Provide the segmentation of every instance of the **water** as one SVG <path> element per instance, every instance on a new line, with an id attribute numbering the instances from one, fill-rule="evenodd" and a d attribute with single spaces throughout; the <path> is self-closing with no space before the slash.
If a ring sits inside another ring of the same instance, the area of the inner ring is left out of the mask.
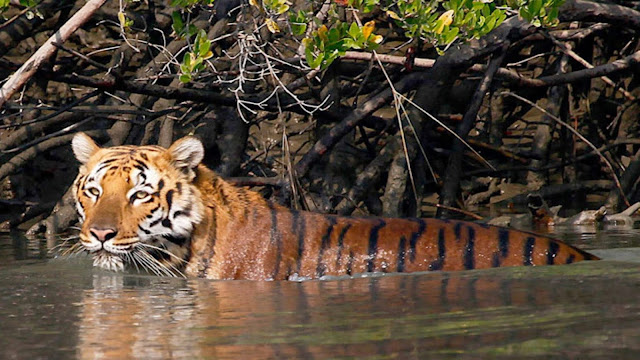
<path id="1" fill-rule="evenodd" d="M 36 241 L 26 241 L 20 234 L 0 235 L 0 358 L 14 359 L 61 358 L 141 358 L 286 359 L 343 358 L 374 359 L 439 358 L 471 359 L 486 358 L 571 358 L 636 359 L 640 353 L 640 249 L 638 230 L 628 229 L 623 231 L 565 232 L 562 237 L 583 247 L 592 249 L 606 260 L 562 266 L 497 269 L 460 272 L 447 272 L 296 282 L 211 281 L 200 279 L 172 279 L 139 274 L 112 273 L 92 268 L 89 258 L 43 259 L 47 246 Z"/>

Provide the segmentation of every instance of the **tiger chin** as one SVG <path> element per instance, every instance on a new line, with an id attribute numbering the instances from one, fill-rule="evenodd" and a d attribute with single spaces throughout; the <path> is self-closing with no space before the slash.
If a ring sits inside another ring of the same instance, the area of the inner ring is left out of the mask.
<path id="1" fill-rule="evenodd" d="M 411 272 L 435 270 L 458 270 L 513 266 L 564 264 L 585 260 L 593 260 L 597 257 L 557 240 L 535 234 L 469 222 L 432 219 L 396 219 L 369 217 L 344 217 L 293 210 L 267 201 L 256 192 L 231 185 L 201 163 L 205 152 L 202 144 L 196 137 L 186 137 L 178 140 L 167 149 L 157 146 L 120 146 L 101 148 L 87 135 L 79 133 L 72 140 L 73 151 L 81 166 L 73 187 L 77 210 L 82 225 L 79 237 L 82 245 L 93 257 L 95 266 L 117 271 L 132 268 L 166 276 L 190 276 L 214 279 L 240 279 L 263 280 L 306 279 L 376 272 Z"/>

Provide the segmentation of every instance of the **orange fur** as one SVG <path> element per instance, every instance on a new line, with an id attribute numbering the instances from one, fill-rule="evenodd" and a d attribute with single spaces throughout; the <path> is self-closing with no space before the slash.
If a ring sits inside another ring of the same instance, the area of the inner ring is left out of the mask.
<path id="1" fill-rule="evenodd" d="M 128 146 L 100 149 L 87 137 L 74 141 L 74 150 L 79 160 L 84 163 L 75 185 L 80 210 L 86 214 L 80 237 L 87 248 L 95 254 L 97 265 L 121 270 L 125 264 L 150 268 L 156 273 L 170 275 L 182 274 L 217 279 L 268 279 L 313 278 L 371 272 L 409 272 L 433 270 L 458 270 L 509 266 L 562 264 L 598 258 L 559 241 L 530 233 L 467 222 L 432 219 L 402 219 L 343 217 L 292 210 L 269 202 L 253 191 L 232 186 L 200 163 L 203 153 L 200 142 L 191 137 L 179 140 L 169 148 Z M 149 259 L 135 252 L 146 251 L 157 260 L 157 267 L 148 265 Z M 150 251 L 145 242 L 163 250 Z M 113 254 L 114 250 L 127 252 L 131 255 Z M 141 195 L 134 191 L 139 188 L 144 189 Z M 94 198 L 91 191 L 102 194 Z M 89 182 L 91 176 L 101 179 Z M 96 171 L 96 167 L 109 170 Z"/>

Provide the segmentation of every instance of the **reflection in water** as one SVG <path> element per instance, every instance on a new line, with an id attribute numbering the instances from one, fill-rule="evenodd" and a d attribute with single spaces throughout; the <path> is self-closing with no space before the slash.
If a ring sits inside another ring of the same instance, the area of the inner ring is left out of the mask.
<path id="1" fill-rule="evenodd" d="M 243 359 L 248 358 L 439 358 L 595 358 L 636 359 L 640 348 L 640 249 L 612 249 L 599 252 L 602 257 L 634 262 L 599 261 L 568 266 L 498 269 L 479 271 L 434 273 L 304 282 L 272 282 L 185 280 L 142 275 L 105 272 L 93 269 L 89 258 L 44 261 L 38 258 L 39 246 L 16 247 L 10 238 L 0 236 L 0 340 L 1 358 L 15 359 L 38 358 L 124 359 L 187 358 Z"/>
<path id="2" fill-rule="evenodd" d="M 544 277 L 536 279 L 505 277 L 499 271 L 473 274 L 447 273 L 329 281 L 287 282 L 260 282 L 188 280 L 182 281 L 104 273 L 93 274 L 93 289 L 85 290 L 80 309 L 79 340 L 78 348 L 80 358 L 154 358 L 185 357 L 242 358 L 250 354 L 252 358 L 295 358 L 358 357 L 385 354 L 418 358 L 431 354 L 464 356 L 522 354 L 571 354 L 565 345 L 574 343 L 576 334 L 580 334 L 583 343 L 573 351 L 597 351 L 605 354 L 630 341 L 640 348 L 639 321 L 640 305 L 633 305 L 634 319 L 629 319 L 630 307 L 620 296 L 621 304 L 606 293 L 594 294 L 579 280 Z M 619 330 L 619 343 L 602 344 L 603 315 L 618 322 L 612 327 Z M 634 290 L 625 281 L 608 288 L 622 295 Z"/>

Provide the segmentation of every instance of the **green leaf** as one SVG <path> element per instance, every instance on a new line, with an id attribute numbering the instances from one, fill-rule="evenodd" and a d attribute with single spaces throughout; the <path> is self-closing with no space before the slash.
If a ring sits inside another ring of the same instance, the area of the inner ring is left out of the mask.
<path id="1" fill-rule="evenodd" d="M 188 83 L 190 82 L 192 78 L 190 74 L 186 73 L 184 73 L 179 76 L 179 80 L 183 83 Z"/>
<path id="2" fill-rule="evenodd" d="M 548 17 L 549 20 L 553 22 L 554 21 L 558 18 L 558 8 L 556 7 L 550 10 Z"/>
<path id="3" fill-rule="evenodd" d="M 199 47 L 199 56 L 204 57 L 210 52 L 211 43 L 208 39 L 201 43 L 201 44 Z"/>
<path id="4" fill-rule="evenodd" d="M 532 16 L 536 16 L 539 14 L 543 4 L 542 0 L 531 0 L 528 7 L 529 12 Z"/>
<path id="5" fill-rule="evenodd" d="M 493 15 L 488 18 L 487 19 L 486 25 L 487 31 L 491 31 L 495 26 L 497 19 L 495 12 Z"/>
<path id="6" fill-rule="evenodd" d="M 457 27 L 453 27 L 449 29 L 449 30 L 444 36 L 444 43 L 447 44 L 448 44 L 454 41 L 459 32 L 459 28 Z"/>
<path id="7" fill-rule="evenodd" d="M 201 57 L 197 57 L 193 63 L 192 65 L 192 69 L 196 71 L 204 69 L 203 68 L 202 64 L 203 62 L 203 58 Z"/>
<path id="8" fill-rule="evenodd" d="M 171 16 L 172 18 L 172 27 L 175 33 L 179 35 L 184 31 L 184 23 L 182 19 L 181 13 L 178 11 L 174 11 Z"/>
<path id="9" fill-rule="evenodd" d="M 349 28 L 348 34 L 354 39 L 357 39 L 361 34 L 362 36 L 362 32 L 360 28 L 356 23 L 357 22 L 352 22 Z"/>
<path id="10" fill-rule="evenodd" d="M 185 53 L 183 57 L 183 60 L 182 64 L 187 67 L 190 68 L 191 68 L 191 53 L 187 53 L 189 52 Z"/>
<path id="11" fill-rule="evenodd" d="M 317 57 L 312 57 L 311 60 L 308 56 L 307 58 L 307 62 L 311 68 L 315 68 L 313 69 L 320 67 L 321 64 L 324 58 L 324 53 L 320 53 Z"/>

